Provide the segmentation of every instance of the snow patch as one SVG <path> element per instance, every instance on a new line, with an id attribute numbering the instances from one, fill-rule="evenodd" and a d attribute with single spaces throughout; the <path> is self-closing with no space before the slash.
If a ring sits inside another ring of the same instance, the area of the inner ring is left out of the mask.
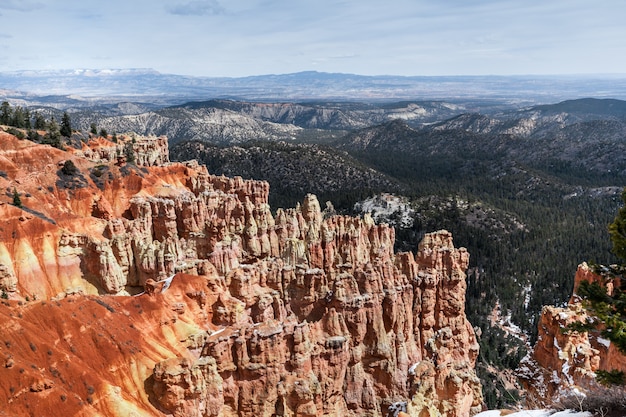
<path id="1" fill-rule="evenodd" d="M 169 288 L 175 275 L 173 275 L 159 282 L 164 282 L 161 292 L 162 293 L 166 292 Z"/>
<path id="2" fill-rule="evenodd" d="M 508 417 L 592 417 L 592 414 L 588 412 L 578 412 L 570 410 L 555 412 L 552 410 L 524 410 L 520 411 L 510 414 L 505 414 L 509 411 L 505 411 L 503 415 L 501 410 L 492 410 L 490 411 L 486 411 L 475 415 L 474 417 L 501 417 L 505 415 Z"/>
<path id="3" fill-rule="evenodd" d="M 528 286 L 523 287 L 524 301 L 524 308 L 527 310 L 529 306 L 531 300 L 532 286 L 531 284 L 526 285 Z"/>
<path id="4" fill-rule="evenodd" d="M 383 222 L 391 224 L 397 227 L 406 228 L 412 227 L 413 223 L 414 210 L 410 208 L 410 206 L 406 198 L 386 193 L 383 193 L 358 202 L 354 206 L 354 210 L 364 214 L 369 212 L 373 220 L 377 223 Z"/>
<path id="5" fill-rule="evenodd" d="M 568 319 L 570 315 L 565 312 L 560 312 L 559 315 L 559 319 L 564 321 Z"/>
<path id="6" fill-rule="evenodd" d="M 224 331 L 227 328 L 224 328 L 217 330 L 211 333 L 210 336 L 213 336 L 218 334 Z"/>
<path id="7" fill-rule="evenodd" d="M 528 340 L 527 336 L 519 326 L 512 322 L 512 314 L 509 310 L 503 317 L 500 304 L 498 300 L 489 318 L 493 327 L 497 326 L 507 334 L 512 336 L 527 344 Z"/>

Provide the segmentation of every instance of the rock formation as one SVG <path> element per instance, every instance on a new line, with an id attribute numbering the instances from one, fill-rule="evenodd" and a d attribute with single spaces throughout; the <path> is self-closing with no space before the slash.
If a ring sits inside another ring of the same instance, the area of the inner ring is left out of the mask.
<path id="1" fill-rule="evenodd" d="M 376 225 L 368 215 L 358 218 L 339 216 L 324 218 L 316 197 L 308 194 L 300 206 L 272 213 L 267 203 L 269 187 L 265 182 L 213 176 L 195 162 L 167 163 L 167 141 L 162 138 L 122 137 L 118 144 L 99 139 L 78 149 L 60 150 L 0 134 L 0 186 L 8 191 L 0 207 L 5 223 L 0 229 L 0 287 L 10 300 L 0 307 L 1 324 L 6 330 L 0 352 L 4 356 L 6 377 L 0 379 L 11 415 L 47 414 L 101 415 L 248 416 L 391 416 L 403 411 L 413 416 L 469 416 L 481 410 L 481 389 L 474 368 L 479 346 L 464 311 L 468 252 L 453 247 L 452 236 L 446 230 L 426 235 L 416 253 L 393 253 L 394 230 L 384 224 Z M 130 164 L 118 153 L 132 145 L 136 165 Z M 59 168 L 70 158 L 79 171 L 69 176 Z M 22 196 L 23 208 L 9 204 L 14 188 Z"/>
<path id="2" fill-rule="evenodd" d="M 587 263 L 582 263 L 578 268 L 576 275 L 573 295 L 566 307 L 544 306 L 538 327 L 538 340 L 532 352 L 522 360 L 518 373 L 532 403 L 550 407 L 552 402 L 576 392 L 582 393 L 597 388 L 595 372 L 599 370 L 615 370 L 626 372 L 626 357 L 608 340 L 602 337 L 599 330 L 581 331 L 570 330 L 572 324 L 586 324 L 594 318 L 585 309 L 576 291 L 582 281 L 603 283 L 602 278 L 591 271 Z M 613 290 L 613 283 L 607 283 L 609 295 Z"/>
<path id="3" fill-rule="evenodd" d="M 212 307 L 212 322 L 218 327 L 205 341 L 198 360 L 215 360 L 219 379 L 208 365 L 206 373 L 188 362 L 184 372 L 189 375 L 211 373 L 210 378 L 221 380 L 222 396 L 214 401 L 222 405 L 218 415 L 262 416 L 285 415 L 359 415 L 372 416 L 387 415 L 394 404 L 404 403 L 404 409 L 411 415 L 467 416 L 480 410 L 481 400 L 480 386 L 473 370 L 478 350 L 473 330 L 464 316 L 465 269 L 468 261 L 467 252 L 453 248 L 451 234 L 442 231 L 426 236 L 415 258 L 409 253 L 394 256 L 392 252 L 393 230 L 384 225 L 374 225 L 370 219 L 339 217 L 322 220 L 317 199 L 308 195 L 299 211 L 279 212 L 277 225 L 292 225 L 290 238 L 281 240 L 283 259 L 261 261 L 240 266 L 225 275 L 223 285 L 230 291 L 222 292 Z M 204 401 L 196 397 L 183 395 L 189 385 L 188 378 L 171 378 L 170 374 L 180 375 L 181 359 L 163 361 L 155 367 L 154 376 L 158 389 L 157 402 L 176 416 Z M 174 395 L 181 401 L 172 402 Z M 306 247 L 300 253 L 298 245 Z"/>

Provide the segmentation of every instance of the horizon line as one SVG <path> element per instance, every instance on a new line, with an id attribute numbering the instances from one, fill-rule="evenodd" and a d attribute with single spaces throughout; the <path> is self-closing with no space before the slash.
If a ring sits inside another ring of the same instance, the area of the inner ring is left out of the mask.
<path id="1" fill-rule="evenodd" d="M 462 77 L 475 78 L 498 77 L 502 78 L 523 77 L 536 77 L 540 78 L 547 77 L 579 78 L 598 77 L 604 77 L 609 78 L 622 77 L 626 78 L 626 72 L 622 73 L 545 73 L 535 74 L 531 73 L 507 74 L 455 74 L 421 75 L 377 74 L 373 75 L 345 72 L 333 72 L 313 70 L 304 70 L 295 72 L 283 73 L 270 73 L 233 76 L 207 75 L 195 75 L 164 72 L 148 67 L 138 67 L 114 68 L 111 67 L 107 68 L 69 68 L 47 69 L 24 69 L 8 71 L 0 71 L 0 74 L 7 75 L 43 74 L 62 73 L 79 76 L 90 72 L 94 75 L 108 75 L 105 73 L 138 72 L 151 73 L 157 75 L 196 78 L 238 79 L 261 77 L 284 76 L 310 74 L 348 76 L 354 76 L 366 78 L 392 77 L 401 78 L 447 78 Z"/>

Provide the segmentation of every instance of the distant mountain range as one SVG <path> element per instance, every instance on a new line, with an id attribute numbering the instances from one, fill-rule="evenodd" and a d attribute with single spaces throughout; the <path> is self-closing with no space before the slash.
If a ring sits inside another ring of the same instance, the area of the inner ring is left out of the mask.
<path id="1" fill-rule="evenodd" d="M 623 139 L 626 134 L 626 101 L 610 99 L 579 99 L 488 114 L 468 111 L 467 107 L 444 102 L 400 102 L 391 104 L 333 103 L 263 103 L 214 100 L 164 108 L 140 114 L 101 117 L 95 121 L 109 132 L 136 131 L 143 134 L 168 135 L 173 159 L 197 159 L 208 166 L 211 172 L 269 180 L 275 197 L 292 205 L 287 196 L 298 202 L 305 189 L 349 207 L 345 197 L 360 189 L 365 192 L 405 190 L 419 183 L 421 192 L 442 180 L 447 184 L 485 176 L 497 182 L 504 176 L 515 182 L 510 196 L 531 194 L 537 198 L 544 193 L 545 183 L 563 197 L 580 191 L 578 187 L 620 186 L 626 179 L 626 148 Z M 90 114 L 72 116 L 77 126 L 87 129 Z"/>
<path id="2" fill-rule="evenodd" d="M 405 120 L 413 124 L 434 123 L 468 111 L 465 106 L 446 102 L 431 101 L 384 103 L 375 104 L 343 102 L 290 102 L 266 103 L 225 100 L 211 100 L 149 110 L 145 106 L 129 105 L 103 108 L 87 108 L 69 112 L 76 127 L 87 131 L 92 122 L 110 132 L 124 132 L 131 131 L 144 134 L 167 135 L 172 144 L 187 140 L 198 140 L 215 144 L 232 144 L 255 140 L 294 140 L 309 141 L 313 135 L 317 142 L 335 138 L 343 132 L 364 128 L 396 119 Z M 59 118 L 61 112 L 57 111 L 55 117 Z"/>
<path id="3" fill-rule="evenodd" d="M 0 96 L 16 99 L 36 95 L 59 101 L 61 95 L 67 100 L 77 102 L 110 99 L 114 101 L 148 101 L 152 103 L 173 104 L 197 99 L 228 98 L 240 100 L 353 100 L 368 101 L 414 99 L 444 99 L 449 100 L 475 98 L 505 102 L 544 103 L 583 97 L 599 97 L 626 98 L 626 75 L 568 76 L 472 76 L 366 76 L 350 74 L 326 73 L 312 71 L 278 75 L 263 75 L 238 78 L 216 77 L 198 77 L 164 74 L 148 69 L 128 69 L 124 70 L 88 70 L 0 72 Z"/>

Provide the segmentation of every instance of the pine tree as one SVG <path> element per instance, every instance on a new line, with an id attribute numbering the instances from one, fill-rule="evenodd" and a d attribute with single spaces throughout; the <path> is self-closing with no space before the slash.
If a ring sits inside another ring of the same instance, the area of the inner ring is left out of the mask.
<path id="1" fill-rule="evenodd" d="M 14 109 L 10 124 L 15 127 L 20 128 L 25 128 L 26 126 L 26 121 L 25 117 L 26 117 L 24 110 L 22 107 L 19 106 Z"/>
<path id="2" fill-rule="evenodd" d="M 62 118 L 60 130 L 60 134 L 65 137 L 70 137 L 72 134 L 72 130 L 70 117 L 67 112 L 64 112 Z"/>
<path id="3" fill-rule="evenodd" d="M 124 147 L 124 155 L 126 158 L 126 162 L 132 164 L 136 163 L 135 162 L 135 154 L 133 148 L 132 143 L 127 143 Z"/>
<path id="4" fill-rule="evenodd" d="M 12 110 L 10 104 L 6 101 L 4 101 L 0 106 L 0 124 L 4 125 L 8 125 L 11 123 L 12 117 Z"/>
<path id="5" fill-rule="evenodd" d="M 42 143 L 51 145 L 57 148 L 62 149 L 63 147 L 61 143 L 61 135 L 59 131 L 59 128 L 54 118 L 52 118 L 48 124 L 47 128 L 48 132 L 45 136 Z"/>
<path id="6" fill-rule="evenodd" d="M 34 118 L 34 129 L 41 130 L 45 129 L 46 127 L 46 121 L 44 117 L 38 112 L 36 112 Z"/>
<path id="7" fill-rule="evenodd" d="M 97 132 L 97 127 L 96 123 L 91 123 L 90 128 L 90 133 L 94 135 L 97 135 L 98 131 Z"/>
<path id="8" fill-rule="evenodd" d="M 32 128 L 30 111 L 26 108 L 25 110 L 24 108 L 24 120 L 25 126 L 23 126 L 27 129 L 31 129 Z"/>
<path id="9" fill-rule="evenodd" d="M 13 205 L 17 207 L 22 208 L 22 203 L 19 194 L 16 189 L 17 188 L 14 188 L 13 193 Z"/>

